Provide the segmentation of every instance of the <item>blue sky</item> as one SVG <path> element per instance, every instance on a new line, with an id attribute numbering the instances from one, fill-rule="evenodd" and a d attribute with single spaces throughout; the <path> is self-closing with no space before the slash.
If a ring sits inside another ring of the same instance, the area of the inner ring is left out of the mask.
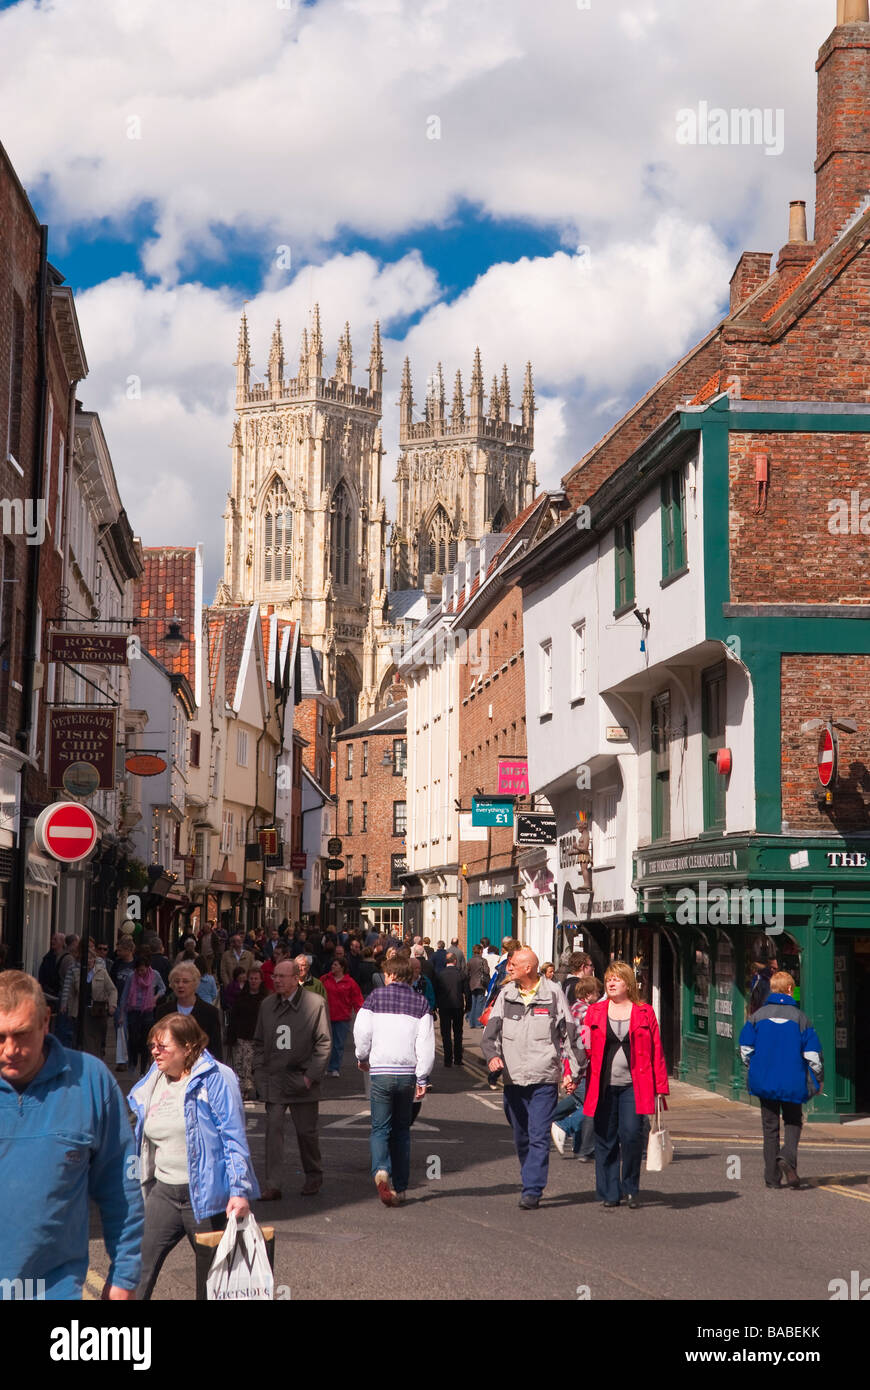
<path id="1" fill-rule="evenodd" d="M 50 256 L 75 290 L 90 372 L 79 393 L 88 408 L 100 411 L 130 521 L 147 544 L 205 542 L 208 594 L 220 573 L 238 316 L 247 299 L 256 371 L 264 366 L 272 323 L 280 314 L 290 356 L 314 298 L 321 302 L 328 356 L 348 318 L 360 371 L 375 317 L 385 327 L 384 491 L 390 507 L 396 455 L 396 397 L 401 359 L 410 354 L 417 398 L 436 360 L 467 377 L 475 345 L 481 346 L 486 381 L 507 361 L 517 401 L 524 363 L 533 362 L 539 407 L 535 451 L 540 482 L 551 487 L 669 365 L 714 324 L 727 302 L 728 279 L 742 249 L 777 251 L 786 238 L 788 200 L 813 197 L 816 51 L 834 24 L 837 0 L 736 0 L 717 8 L 676 0 L 540 0 L 326 0 L 252 5 L 246 0 L 55 0 L 50 5 L 0 0 L 0 48 L 7 62 L 0 102 L 0 137 L 50 234 Z M 687 147 L 676 140 L 678 111 L 703 102 L 783 111 L 783 149 Z M 128 399 L 130 376 L 141 379 L 141 397 Z M 290 247 L 290 268 L 279 263 L 279 247 Z"/>

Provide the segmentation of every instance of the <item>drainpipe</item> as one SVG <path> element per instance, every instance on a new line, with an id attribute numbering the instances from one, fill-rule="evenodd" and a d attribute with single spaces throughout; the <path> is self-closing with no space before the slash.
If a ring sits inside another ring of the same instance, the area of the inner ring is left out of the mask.
<path id="1" fill-rule="evenodd" d="M 31 471 L 31 483 L 35 489 L 34 501 L 42 495 L 44 478 L 47 382 L 46 321 L 47 287 L 47 226 L 41 224 L 37 297 L 37 361 L 34 447 L 34 465 Z M 41 545 L 28 546 L 26 631 L 28 635 L 23 674 L 22 721 L 15 740 L 23 754 L 28 754 L 31 732 L 34 673 L 34 663 L 40 659 L 37 644 L 38 620 L 38 597 Z M 26 820 L 22 808 L 20 815 L 15 874 L 12 882 L 8 934 L 9 954 L 12 962 L 23 966 L 24 911 L 28 839 L 26 831 Z M 27 773 L 26 763 L 21 770 L 22 803 Z"/>

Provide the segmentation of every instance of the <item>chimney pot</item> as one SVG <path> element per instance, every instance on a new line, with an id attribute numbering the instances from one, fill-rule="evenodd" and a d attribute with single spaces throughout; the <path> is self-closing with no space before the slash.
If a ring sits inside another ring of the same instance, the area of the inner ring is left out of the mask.
<path id="1" fill-rule="evenodd" d="M 806 202 L 801 200 L 791 201 L 789 207 L 789 242 L 807 242 Z"/>
<path id="2" fill-rule="evenodd" d="M 837 22 L 838 26 L 853 23 L 870 22 L 870 0 L 838 0 L 838 17 Z"/>

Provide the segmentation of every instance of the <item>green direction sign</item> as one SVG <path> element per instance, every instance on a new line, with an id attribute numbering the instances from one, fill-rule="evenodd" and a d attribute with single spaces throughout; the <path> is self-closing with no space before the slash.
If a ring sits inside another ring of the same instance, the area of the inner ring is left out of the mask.
<path id="1" fill-rule="evenodd" d="M 472 826 L 497 826 L 512 827 L 514 823 L 514 797 L 472 797 Z"/>

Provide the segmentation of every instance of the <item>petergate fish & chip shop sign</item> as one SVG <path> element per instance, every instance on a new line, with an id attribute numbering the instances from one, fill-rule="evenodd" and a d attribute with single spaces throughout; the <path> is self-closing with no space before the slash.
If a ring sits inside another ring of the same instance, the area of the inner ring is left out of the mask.
<path id="1" fill-rule="evenodd" d="M 59 707 L 49 710 L 49 784 L 52 789 L 62 789 L 65 770 L 73 763 L 85 763 L 93 765 L 99 776 L 98 790 L 113 790 L 115 781 L 115 759 L 117 710 L 91 707 Z"/>

